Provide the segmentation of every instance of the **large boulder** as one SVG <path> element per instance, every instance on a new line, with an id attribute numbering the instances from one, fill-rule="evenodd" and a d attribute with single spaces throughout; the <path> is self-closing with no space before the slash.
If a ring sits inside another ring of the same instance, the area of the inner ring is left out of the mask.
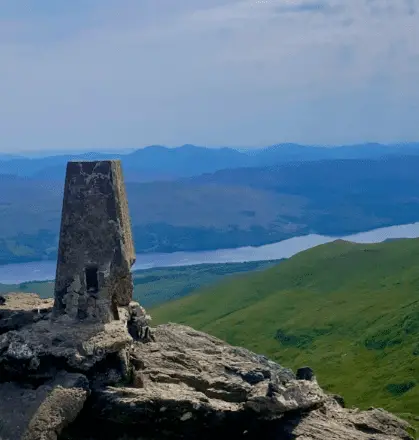
<path id="1" fill-rule="evenodd" d="M 0 336 L 0 376 L 8 380 L 35 381 L 52 379 L 60 371 L 76 371 L 92 375 L 96 372 L 96 368 L 100 366 L 101 370 L 107 367 L 111 368 L 111 362 L 124 363 L 124 350 L 131 345 L 132 340 L 123 321 L 114 321 L 104 325 L 82 323 L 78 325 L 64 316 L 57 320 L 39 321 L 30 326 L 26 326 L 19 331 L 10 331 Z"/>
<path id="2" fill-rule="evenodd" d="M 48 319 L 28 318 L 16 327 L 1 321 L 10 322 L 10 302 L 8 298 L 0 324 L 10 329 L 0 336 L 0 439 L 5 440 L 105 440 L 213 439 L 218 436 L 232 439 L 313 440 L 411 440 L 408 424 L 382 410 L 359 411 L 345 409 L 342 397 L 327 395 L 318 384 L 314 373 L 308 366 L 300 369 L 297 375 L 265 357 L 226 343 L 216 338 L 182 325 L 170 324 L 158 326 L 141 339 L 142 323 L 136 333 L 131 330 L 138 316 L 131 316 L 137 308 L 132 304 L 119 312 L 120 320 L 105 324 L 80 323 L 65 316 Z"/>
<path id="3" fill-rule="evenodd" d="M 360 411 L 356 409 L 348 410 L 343 409 L 334 399 L 329 399 L 320 407 L 308 413 L 303 417 L 299 417 L 289 421 L 285 424 L 283 429 L 292 433 L 295 440 L 397 440 L 401 439 L 406 440 L 411 440 L 412 438 L 408 431 L 411 430 L 409 424 L 381 409 L 371 409 L 367 411 Z"/>
<path id="4" fill-rule="evenodd" d="M 66 431 L 67 439 L 89 440 L 99 438 L 104 440 L 127 439 L 199 438 L 203 440 L 221 436 L 232 439 L 238 438 L 283 440 L 287 439 L 312 440 L 410 440 L 408 424 L 382 410 L 360 411 L 343 409 L 341 399 L 326 394 L 319 386 L 313 374 L 309 380 L 297 378 L 291 370 L 282 367 L 266 358 L 239 347 L 233 347 L 218 339 L 188 327 L 169 323 L 153 329 L 154 341 L 146 344 L 135 342 L 130 352 L 131 378 L 129 383 L 95 389 L 79 420 Z"/>
<path id="5" fill-rule="evenodd" d="M 290 411 L 316 408 L 327 398 L 317 383 L 306 381 L 297 381 L 292 371 L 247 350 L 229 345 L 218 339 L 184 326 L 169 324 L 157 327 L 153 332 L 155 341 L 145 344 L 135 342 L 130 353 L 130 363 L 132 367 L 131 382 L 122 387 L 106 387 L 93 393 L 92 399 L 91 417 L 98 419 L 98 424 L 114 424 L 134 431 L 152 426 L 162 431 L 185 432 L 198 434 L 204 430 L 237 433 L 244 431 L 257 420 L 264 421 L 275 419 Z"/>
<path id="6" fill-rule="evenodd" d="M 64 428 L 75 420 L 85 403 L 89 392 L 89 383 L 86 377 L 80 374 L 61 372 L 54 379 L 36 388 L 24 387 L 17 383 L 0 383 L 0 439 L 5 440 L 42 440 L 56 440 Z"/>

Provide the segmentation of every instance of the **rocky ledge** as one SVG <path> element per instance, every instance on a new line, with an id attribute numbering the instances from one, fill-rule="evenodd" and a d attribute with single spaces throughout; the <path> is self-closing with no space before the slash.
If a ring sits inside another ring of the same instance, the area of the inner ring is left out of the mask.
<path id="1" fill-rule="evenodd" d="M 344 408 L 343 398 L 326 394 L 321 388 L 309 368 L 300 369 L 296 374 L 264 357 L 238 347 L 233 347 L 218 339 L 188 327 L 174 324 L 162 325 L 152 329 L 152 337 L 141 339 L 130 331 L 130 312 L 139 306 L 133 303 L 125 312 L 125 319 L 101 326 L 50 318 L 51 302 L 44 302 L 35 296 L 10 294 L 0 302 L 0 440 L 106 440 L 211 439 L 218 435 L 231 438 L 290 440 L 410 440 L 411 429 L 407 423 L 380 409 L 365 411 Z"/>

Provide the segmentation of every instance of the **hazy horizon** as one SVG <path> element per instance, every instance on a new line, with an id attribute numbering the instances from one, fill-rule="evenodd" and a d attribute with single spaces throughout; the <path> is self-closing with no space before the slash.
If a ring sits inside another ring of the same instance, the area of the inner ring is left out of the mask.
<path id="1" fill-rule="evenodd" d="M 137 147 L 125 148 L 104 148 L 96 147 L 95 149 L 91 148 L 79 149 L 67 149 L 63 150 L 58 148 L 47 150 L 15 150 L 12 152 L 0 150 L 0 155 L 11 156 L 36 157 L 44 157 L 58 155 L 73 155 L 91 153 L 114 154 L 128 154 L 138 150 L 153 147 L 161 147 L 169 149 L 174 149 L 189 146 L 201 148 L 217 149 L 228 148 L 240 151 L 258 150 L 275 146 L 292 145 L 296 145 L 304 147 L 329 148 L 352 147 L 361 147 L 369 145 L 379 145 L 387 147 L 396 147 L 408 145 L 413 145 L 419 149 L 419 142 L 412 141 L 414 142 L 396 142 L 386 143 L 368 142 L 357 144 L 324 145 L 318 144 L 302 144 L 291 142 L 260 146 L 248 146 L 248 147 L 229 145 L 218 146 L 196 145 L 186 143 L 181 145 L 156 145 L 156 144 Z"/>
<path id="2" fill-rule="evenodd" d="M 115 146 L 140 148 L 151 144 L 258 147 L 275 144 L 279 141 L 286 143 L 338 145 L 371 142 L 387 143 L 419 140 L 419 51 L 418 0 L 202 0 L 198 3 L 194 0 L 98 0 L 63 2 L 48 0 L 23 2 L 0 0 L 0 54 L 2 61 L 0 72 L 0 151 L 5 152 L 62 150 L 114 150 Z"/>

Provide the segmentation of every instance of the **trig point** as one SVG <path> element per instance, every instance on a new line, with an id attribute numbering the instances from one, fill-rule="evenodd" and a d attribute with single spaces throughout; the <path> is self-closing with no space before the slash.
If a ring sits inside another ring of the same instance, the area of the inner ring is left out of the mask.
<path id="1" fill-rule="evenodd" d="M 54 316 L 67 315 L 75 319 L 104 323 L 119 319 L 118 307 L 128 305 L 132 300 L 133 284 L 130 270 L 135 261 L 135 255 L 126 195 L 120 160 L 106 160 L 104 161 L 89 161 L 69 162 L 67 166 L 64 193 L 56 275 L 55 290 Z"/>

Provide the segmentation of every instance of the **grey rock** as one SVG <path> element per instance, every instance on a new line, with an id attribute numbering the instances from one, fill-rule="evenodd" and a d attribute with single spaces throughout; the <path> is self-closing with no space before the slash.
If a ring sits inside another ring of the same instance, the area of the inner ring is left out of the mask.
<path id="1" fill-rule="evenodd" d="M 129 317 L 127 323 L 128 330 L 133 339 L 138 341 L 139 340 L 146 342 L 149 342 L 154 340 L 149 324 L 150 324 L 151 318 L 146 312 L 144 308 L 137 302 L 131 301 L 127 309 Z"/>
<path id="2" fill-rule="evenodd" d="M 315 378 L 314 371 L 309 367 L 302 367 L 297 370 L 296 376 L 298 380 L 306 380 L 311 381 L 315 380 Z"/>
<path id="3" fill-rule="evenodd" d="M 332 398 L 343 408 L 345 408 L 345 401 L 343 397 L 339 395 L 335 395 L 337 394 L 333 395 L 332 394 Z"/>
<path id="4" fill-rule="evenodd" d="M 55 319 L 40 321 L 0 335 L 0 437 L 4 440 L 130 440 L 194 439 L 211 440 L 215 437 L 278 440 L 411 440 L 408 424 L 382 410 L 357 411 L 342 408 L 337 397 L 327 395 L 315 380 L 307 380 L 307 375 L 302 377 L 263 356 L 242 348 L 232 346 L 214 337 L 182 325 L 166 324 L 152 329 L 153 338 L 135 340 L 129 335 L 128 324 L 132 319 L 135 306 L 119 307 L 119 319 L 105 324 L 77 321 L 65 315 Z"/>
<path id="5" fill-rule="evenodd" d="M 41 320 L 50 318 L 53 303 L 53 299 L 41 299 L 37 294 L 9 293 L 0 297 L 0 335 L 11 330 L 17 330 Z"/>
<path id="6" fill-rule="evenodd" d="M 182 429 L 201 430 L 202 426 L 222 424 L 223 428 L 227 430 L 230 419 L 231 429 L 240 419 L 244 424 L 250 413 L 258 413 L 268 417 L 301 407 L 307 408 L 320 402 L 326 398 L 320 388 L 308 383 L 297 383 L 292 372 L 246 350 L 230 346 L 218 339 L 184 326 L 170 324 L 157 327 L 153 332 L 156 341 L 148 343 L 135 343 L 131 352 L 131 363 L 134 369 L 132 383 L 124 387 L 107 387 L 93 395 L 94 406 L 100 419 L 126 426 L 141 423 L 155 423 L 160 420 L 162 427 L 176 420 L 184 421 Z M 273 380 L 284 385 L 276 400 L 268 396 L 268 384 Z"/>
<path id="7" fill-rule="evenodd" d="M 374 440 L 412 440 L 413 438 L 408 433 L 409 427 L 408 423 L 382 410 L 373 409 L 368 411 L 351 410 L 343 409 L 334 399 L 330 399 L 323 404 L 321 408 L 312 411 L 300 420 L 295 426 L 289 427 L 294 435 L 294 440 Z"/>
<path id="8" fill-rule="evenodd" d="M 89 387 L 88 380 L 83 375 L 61 372 L 52 380 L 34 389 L 30 387 L 23 387 L 16 383 L 0 383 L 0 439 L 5 440 L 55 440 L 64 428 L 74 421 L 81 410 L 89 394 Z"/>
<path id="9" fill-rule="evenodd" d="M 27 326 L 18 331 L 10 331 L 0 336 L 0 377 L 9 380 L 14 380 L 18 378 L 22 380 L 45 380 L 53 378 L 57 372 L 61 370 L 85 373 L 94 370 L 96 366 L 112 355 L 121 359 L 121 353 L 131 345 L 132 339 L 126 329 L 126 321 L 113 321 L 103 325 L 83 323 L 74 324 L 73 320 L 65 315 L 58 320 L 41 320 L 31 326 Z"/>
<path id="10" fill-rule="evenodd" d="M 216 435 L 232 439 L 241 438 L 283 440 L 287 439 L 314 440 L 360 439 L 365 440 L 406 440 L 411 438 L 407 432 L 408 424 L 385 412 L 344 410 L 337 402 L 335 398 L 324 393 L 316 381 L 298 380 L 291 371 L 247 350 L 229 345 L 218 339 L 185 326 L 170 324 L 159 326 L 153 330 L 155 341 L 147 343 L 134 342 L 129 359 L 133 369 L 132 380 L 123 386 L 106 386 L 94 391 L 84 420 L 94 421 L 95 430 L 81 432 L 75 423 L 68 433 L 70 439 L 133 439 L 138 439 L 138 432 L 147 439 L 180 438 L 212 439 Z"/>

